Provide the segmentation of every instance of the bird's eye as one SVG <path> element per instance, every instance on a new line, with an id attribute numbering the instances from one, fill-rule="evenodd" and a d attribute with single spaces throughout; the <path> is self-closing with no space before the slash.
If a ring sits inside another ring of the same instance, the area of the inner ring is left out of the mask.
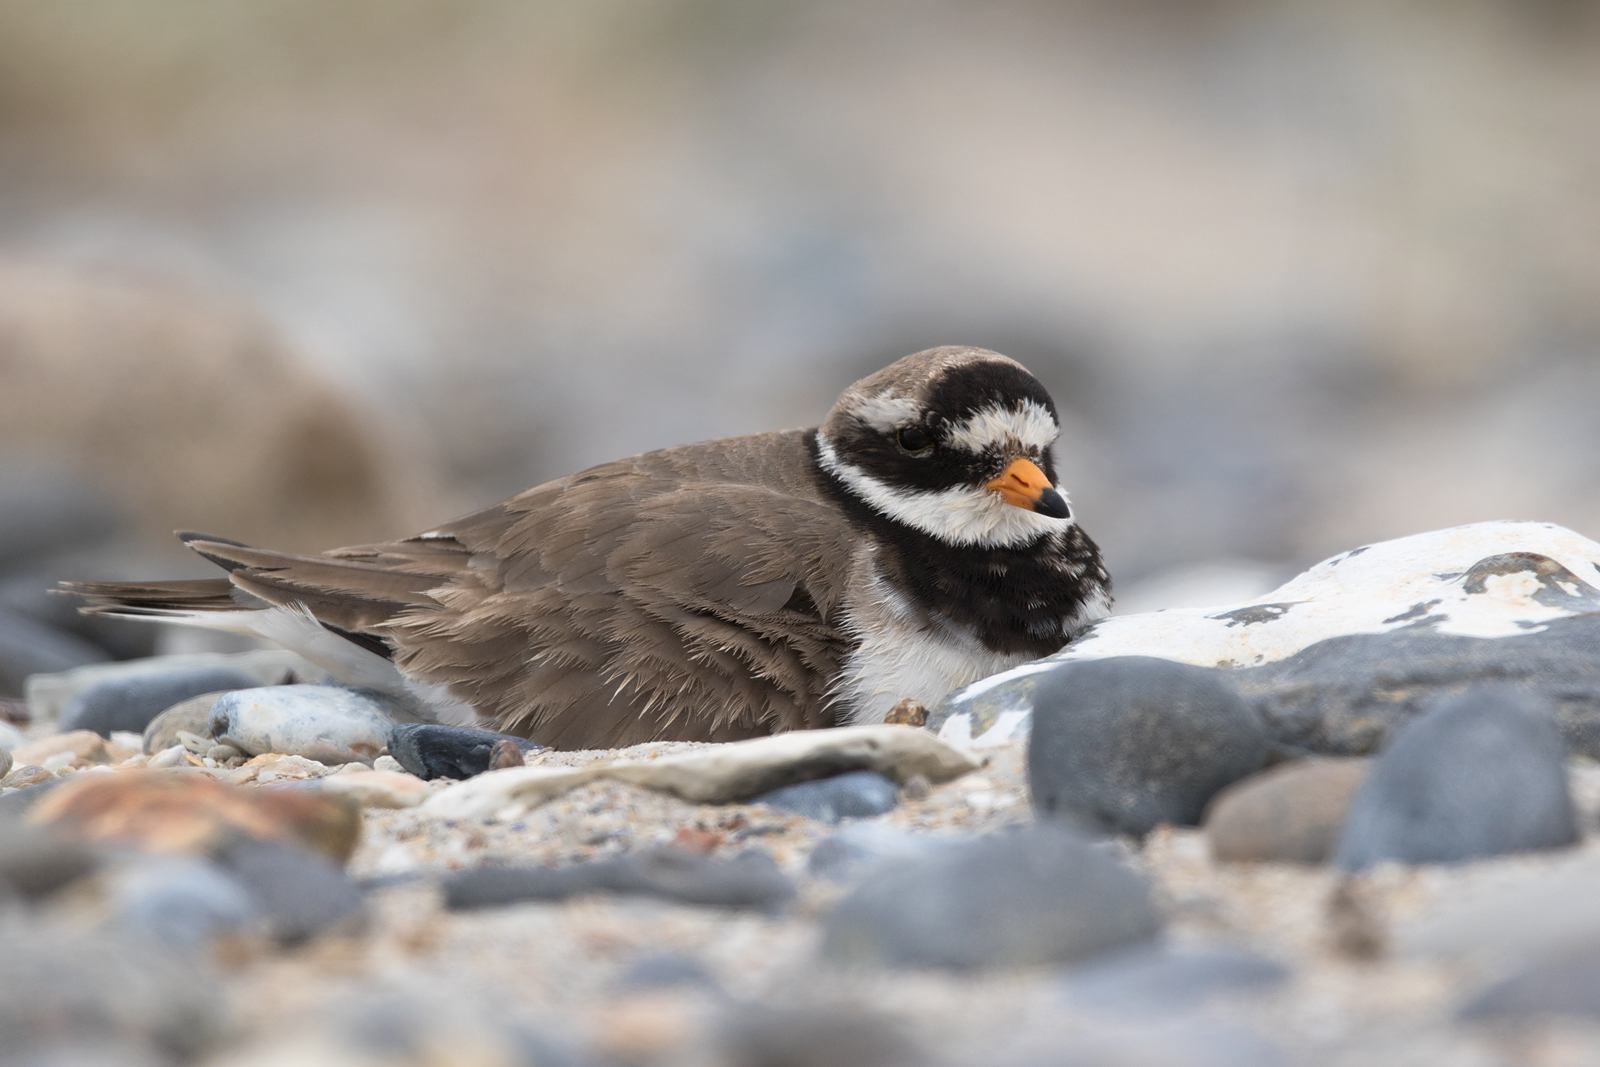
<path id="1" fill-rule="evenodd" d="M 897 441 L 901 448 L 912 453 L 920 453 L 932 447 L 933 441 L 925 431 L 918 427 L 913 426 L 901 429 L 896 433 Z"/>

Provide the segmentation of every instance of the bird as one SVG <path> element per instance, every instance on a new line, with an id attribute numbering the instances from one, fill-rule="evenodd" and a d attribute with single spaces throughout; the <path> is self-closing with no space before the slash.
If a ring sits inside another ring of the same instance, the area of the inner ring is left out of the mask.
<path id="1" fill-rule="evenodd" d="M 62 583 L 93 614 L 191 624 L 262 637 L 296 651 L 343 683 L 385 691 L 425 705 L 438 721 L 479 724 L 559 749 L 618 748 L 650 741 L 732 741 L 793 730 L 882 722 L 904 698 L 930 706 L 958 687 L 1058 650 L 1111 610 L 1111 577 L 1056 479 L 1052 448 L 1061 428 L 1058 409 L 1041 382 L 1018 362 L 985 349 L 949 345 L 909 355 L 847 387 L 819 426 L 754 434 L 646 452 L 541 484 L 500 503 L 401 540 L 296 556 L 188 531 L 177 534 L 188 547 L 227 571 L 224 578 L 137 583 Z"/>

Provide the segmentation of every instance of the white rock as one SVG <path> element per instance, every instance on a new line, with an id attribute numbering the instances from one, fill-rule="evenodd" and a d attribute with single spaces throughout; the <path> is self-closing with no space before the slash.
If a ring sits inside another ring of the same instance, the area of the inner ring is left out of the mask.
<path id="1" fill-rule="evenodd" d="M 280 753 L 298 755 L 326 764 L 368 762 L 385 751 L 392 721 L 378 703 L 352 690 L 335 686 L 295 685 L 240 690 L 220 696 L 212 707 L 210 726 L 215 743 L 229 744 L 247 754 Z"/>
<path id="2" fill-rule="evenodd" d="M 407 773 L 404 768 L 397 759 L 390 755 L 384 755 L 377 758 L 373 764 L 373 770 L 386 771 L 401 773 Z"/>
<path id="3" fill-rule="evenodd" d="M 1015 697 L 986 708 L 978 730 L 961 707 L 986 693 L 1065 662 L 1131 655 L 1151 656 L 1208 667 L 1252 667 L 1289 657 L 1318 642 L 1345 634 L 1380 634 L 1424 623 L 1435 633 L 1477 637 L 1502 637 L 1533 633 L 1552 620 L 1600 611 L 1600 544 L 1555 524 L 1498 520 L 1425 533 L 1347 551 L 1318 564 L 1269 593 L 1241 603 L 1209 608 L 1185 608 L 1106 618 L 1060 653 L 978 681 L 949 698 L 953 711 L 940 727 L 940 735 L 953 743 L 981 744 L 988 727 L 998 728 L 1007 712 L 1029 712 L 1029 690 L 1018 686 Z"/>
<path id="4" fill-rule="evenodd" d="M 176 744 L 151 757 L 147 766 L 151 768 L 167 768 L 181 765 L 186 763 L 185 756 L 187 751 L 184 745 Z"/>
<path id="5" fill-rule="evenodd" d="M 720 745 L 651 760 L 620 760 L 572 768 L 522 767 L 488 772 L 439 791 L 424 802 L 423 811 L 444 818 L 512 817 L 594 779 L 605 778 L 670 793 L 694 803 L 722 803 L 745 799 L 787 784 L 851 770 L 870 769 L 902 782 L 917 774 L 933 782 L 944 782 L 977 769 L 980 762 L 916 727 L 875 725 L 804 731 Z"/>
<path id="6" fill-rule="evenodd" d="M 9 752 L 27 743 L 27 738 L 17 727 L 8 722 L 0 721 L 0 748 Z"/>

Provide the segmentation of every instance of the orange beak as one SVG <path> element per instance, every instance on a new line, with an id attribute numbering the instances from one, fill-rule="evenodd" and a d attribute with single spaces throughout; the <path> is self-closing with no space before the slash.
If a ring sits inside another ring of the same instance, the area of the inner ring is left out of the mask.
<path id="1" fill-rule="evenodd" d="M 1055 518 L 1070 518 L 1070 510 L 1063 496 L 1055 489 L 1037 465 L 1024 457 L 1013 460 L 1000 476 L 986 483 L 986 488 L 996 492 L 1009 504 Z"/>

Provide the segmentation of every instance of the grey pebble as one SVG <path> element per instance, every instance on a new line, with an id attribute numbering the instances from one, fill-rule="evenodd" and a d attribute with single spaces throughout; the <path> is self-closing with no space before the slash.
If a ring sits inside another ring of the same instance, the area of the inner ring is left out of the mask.
<path id="1" fill-rule="evenodd" d="M 1491 985 L 1463 1006 L 1459 1017 L 1471 1021 L 1518 1020 L 1552 1016 L 1561 1016 L 1600 1019 L 1600 950 L 1591 944 L 1552 959 L 1541 961 Z"/>
<path id="2" fill-rule="evenodd" d="M 1197 825 L 1208 801 L 1224 787 L 1263 768 L 1268 756 L 1268 741 L 1255 715 L 1216 671 L 1148 657 L 1117 657 L 1100 660 L 1068 663 L 1049 672 L 1034 691 L 1034 708 L 1028 754 L 1028 776 L 1034 804 L 1040 815 L 1072 818 L 1093 829 L 1142 834 L 1160 824 Z"/>
<path id="3" fill-rule="evenodd" d="M 83 639 L 48 626 L 26 616 L 0 608 L 0 697 L 19 697 L 23 695 L 25 681 L 30 675 L 55 673 L 90 664 L 105 662 L 110 657 L 105 651 Z"/>
<path id="4" fill-rule="evenodd" d="M 882 1015 L 840 1006 L 777 1007 L 749 1003 L 730 1008 L 714 1026 L 711 1037 L 716 1050 L 703 1060 L 726 1067 L 930 1067 L 935 1062 L 904 1028 Z"/>
<path id="5" fill-rule="evenodd" d="M 834 825 L 846 818 L 862 818 L 880 815 L 892 810 L 898 803 L 899 787 L 893 779 L 873 771 L 861 770 L 784 787 L 752 798 L 745 803 L 767 805 L 812 819 Z"/>
<path id="6" fill-rule="evenodd" d="M 614 983 L 617 990 L 629 992 L 670 988 L 694 987 L 720 992 L 720 984 L 703 963 L 689 956 L 672 952 L 653 952 L 631 961 Z"/>
<path id="7" fill-rule="evenodd" d="M 1167 1013 L 1196 1007 L 1215 996 L 1272 989 L 1284 983 L 1290 972 L 1280 963 L 1240 948 L 1181 950 L 1158 946 L 1143 946 L 1121 953 L 1113 953 L 1073 969 L 1063 980 L 1062 992 L 1070 1000 L 1088 1009 L 1103 1011 Z"/>
<path id="8" fill-rule="evenodd" d="M 383 702 L 360 690 L 330 685 L 292 685 L 255 688 L 225 693 L 211 706 L 209 737 L 252 756 L 268 752 L 299 755 L 328 765 L 370 761 L 384 752 L 393 723 Z"/>
<path id="9" fill-rule="evenodd" d="M 328 932 L 357 929 L 365 918 L 363 897 L 357 887 L 340 868 L 319 854 L 286 843 L 239 838 L 218 851 L 215 857 L 217 865 L 244 887 L 264 917 L 273 935 L 283 944 L 295 944 Z"/>
<path id="10" fill-rule="evenodd" d="M 1353 800 L 1335 861 L 1346 870 L 1357 870 L 1388 860 L 1406 863 L 1446 863 L 1517 852 L 1568 846 L 1578 841 L 1576 818 L 1569 790 L 1562 738 L 1546 701 L 1530 692 L 1509 686 L 1480 686 L 1444 699 L 1398 732 Z"/>
<path id="11" fill-rule="evenodd" d="M 869 874 L 839 902 L 825 922 L 822 954 L 833 963 L 964 968 L 1067 963 L 1153 938 L 1163 925 L 1143 878 L 1080 835 L 1062 826 L 1040 825 L 1019 831 L 971 839 L 921 858 L 886 864 Z"/>
<path id="12" fill-rule="evenodd" d="M 108 892 L 119 927 L 128 935 L 144 938 L 173 949 L 193 952 L 203 950 L 219 935 L 246 931 L 262 923 L 262 915 L 253 896 L 232 876 L 211 863 L 195 859 L 152 857 L 114 872 Z"/>
<path id="13" fill-rule="evenodd" d="M 822 840 L 814 847 L 808 859 L 807 873 L 813 877 L 839 882 L 850 880 L 867 870 L 890 861 L 925 857 L 963 839 L 945 836 L 911 832 L 873 823 L 860 823 L 843 827 Z"/>
<path id="14" fill-rule="evenodd" d="M 429 781 L 439 778 L 467 779 L 489 770 L 495 745 L 508 740 L 524 753 L 541 751 L 543 747 L 527 739 L 474 728 L 420 723 L 396 723 L 391 728 L 388 740 L 389 753 L 410 773 Z"/>
<path id="15" fill-rule="evenodd" d="M 210 667 L 168 672 L 138 674 L 104 680 L 79 691 L 68 700 L 61 712 L 60 728 L 63 732 L 82 729 L 92 730 L 104 737 L 118 730 L 143 733 L 154 718 L 176 704 L 206 693 L 255 687 L 260 684 L 249 675 L 234 669 Z"/>
<path id="16" fill-rule="evenodd" d="M 0 779 L 3 779 L 5 775 L 9 773 L 13 765 L 13 758 L 10 751 L 0 747 Z"/>
<path id="17" fill-rule="evenodd" d="M 707 857 L 679 848 L 659 848 L 557 868 L 537 867 L 483 868 L 455 875 L 445 882 L 446 905 L 453 909 L 468 909 L 535 900 L 548 901 L 601 892 L 649 896 L 687 904 L 739 908 L 770 908 L 787 902 L 795 896 L 795 888 L 768 853 L 753 848 L 726 860 Z"/>
<path id="18" fill-rule="evenodd" d="M 99 854 L 78 840 L 20 822 L 9 813 L 0 816 L 0 882 L 12 892 L 26 899 L 39 899 L 65 887 L 96 870 L 100 862 Z M 43 793 L 40 787 L 20 792 L 36 792 L 32 800 Z M 10 794 L 6 799 L 10 800 L 20 794 Z"/>

